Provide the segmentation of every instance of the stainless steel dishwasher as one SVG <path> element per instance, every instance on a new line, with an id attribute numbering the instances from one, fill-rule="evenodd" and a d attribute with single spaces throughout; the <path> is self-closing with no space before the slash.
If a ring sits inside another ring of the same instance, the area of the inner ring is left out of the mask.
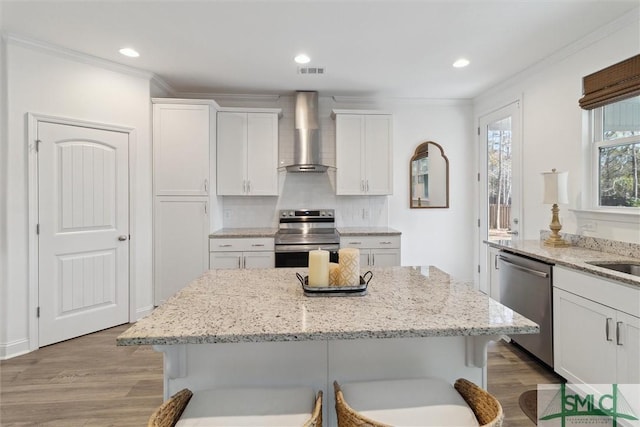
<path id="1" fill-rule="evenodd" d="M 500 302 L 506 306 L 535 322 L 540 326 L 540 334 L 516 335 L 510 336 L 511 340 L 515 342 L 549 366 L 553 368 L 553 341 L 552 294 L 552 265 L 504 251 L 500 251 L 498 258 L 500 293 Z"/>

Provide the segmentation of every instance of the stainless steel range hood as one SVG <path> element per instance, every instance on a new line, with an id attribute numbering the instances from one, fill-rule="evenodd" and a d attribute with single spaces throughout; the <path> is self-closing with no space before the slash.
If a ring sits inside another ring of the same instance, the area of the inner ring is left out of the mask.
<path id="1" fill-rule="evenodd" d="M 299 91 L 295 93 L 295 115 L 294 138 L 294 164 L 286 167 L 287 172 L 326 172 L 327 166 L 321 164 L 321 145 L 318 106 L 318 93 L 314 91 Z"/>

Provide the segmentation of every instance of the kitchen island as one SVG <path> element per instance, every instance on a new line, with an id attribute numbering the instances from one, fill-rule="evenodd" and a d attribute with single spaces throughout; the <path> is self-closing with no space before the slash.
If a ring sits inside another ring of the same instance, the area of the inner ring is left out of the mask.
<path id="1" fill-rule="evenodd" d="M 373 276 L 365 296 L 341 297 L 306 297 L 294 273 L 307 274 L 307 269 L 211 270 L 190 284 L 117 338 L 118 345 L 153 345 L 156 350 L 164 353 L 164 398 L 185 387 L 196 390 L 214 387 L 272 385 L 308 385 L 325 392 L 325 415 L 328 425 L 335 425 L 332 380 L 343 382 L 368 379 L 438 376 L 452 382 L 461 376 L 486 387 L 486 344 L 503 334 L 538 333 L 536 324 L 474 289 L 467 283 L 458 281 L 434 267 L 389 267 L 371 269 Z"/>

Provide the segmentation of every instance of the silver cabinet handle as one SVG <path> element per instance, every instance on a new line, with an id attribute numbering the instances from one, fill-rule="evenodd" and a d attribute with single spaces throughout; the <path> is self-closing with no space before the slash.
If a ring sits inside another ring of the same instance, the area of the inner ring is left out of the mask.
<path id="1" fill-rule="evenodd" d="M 605 323 L 606 331 L 606 340 L 608 341 L 612 341 L 611 337 L 610 336 L 610 324 L 613 319 L 611 318 L 606 318 L 606 325 Z"/>
<path id="2" fill-rule="evenodd" d="M 498 261 L 498 255 L 495 255 L 494 258 L 494 268 L 497 270 L 499 270 Z"/>
<path id="3" fill-rule="evenodd" d="M 241 263 L 242 261 L 242 257 L 240 256 L 238 256 L 238 269 L 241 269 L 242 267 Z"/>
<path id="4" fill-rule="evenodd" d="M 208 179 L 205 179 L 204 182 L 204 188 L 205 192 L 209 193 L 208 192 Z"/>
<path id="5" fill-rule="evenodd" d="M 364 180 L 361 180 L 361 191 L 364 192 L 365 190 L 364 184 Z"/>
<path id="6" fill-rule="evenodd" d="M 378 242 L 382 245 L 388 245 L 393 243 L 389 241 L 380 241 L 382 242 Z"/>
<path id="7" fill-rule="evenodd" d="M 246 257 L 242 256 L 242 267 L 243 269 L 246 268 Z"/>
<path id="8" fill-rule="evenodd" d="M 118 238 L 119 241 L 126 241 L 128 238 L 128 236 L 124 235 L 120 235 Z"/>
<path id="9" fill-rule="evenodd" d="M 366 182 L 366 192 L 369 192 L 369 183 L 367 179 Z"/>
<path id="10" fill-rule="evenodd" d="M 499 257 L 500 260 L 508 264 L 512 267 L 521 271 L 541 277 L 546 278 L 549 276 L 548 273 L 542 272 L 518 265 L 510 261 L 503 257 Z"/>
<path id="11" fill-rule="evenodd" d="M 624 344 L 622 342 L 621 339 L 621 331 L 623 322 L 617 322 L 616 325 L 616 344 L 620 346 Z"/>
<path id="12" fill-rule="evenodd" d="M 507 231 L 507 234 L 513 235 L 517 235 L 520 233 L 517 231 Z"/>
<path id="13" fill-rule="evenodd" d="M 348 244 L 353 245 L 360 245 L 363 243 L 359 241 L 351 241 L 353 242 L 348 242 Z"/>
<path id="14" fill-rule="evenodd" d="M 224 247 L 222 248 L 226 247 L 230 247 L 233 245 L 229 244 L 221 244 L 223 245 L 217 245 L 220 247 Z"/>
<path id="15" fill-rule="evenodd" d="M 367 265 L 369 266 L 371 265 L 370 260 L 371 262 L 371 256 L 370 254 L 366 255 L 368 256 Z"/>
<path id="16" fill-rule="evenodd" d="M 251 191 L 251 182 L 249 181 L 247 181 L 247 193 L 250 193 Z"/>
<path id="17" fill-rule="evenodd" d="M 375 254 L 372 254 L 372 264 L 370 265 L 375 266 Z"/>
<path id="18" fill-rule="evenodd" d="M 266 245 L 262 244 L 252 244 L 252 247 L 263 247 Z"/>

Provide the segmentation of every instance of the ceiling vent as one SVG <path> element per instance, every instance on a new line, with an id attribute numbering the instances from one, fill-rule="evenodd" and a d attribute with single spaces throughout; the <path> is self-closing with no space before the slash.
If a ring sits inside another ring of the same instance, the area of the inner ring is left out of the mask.
<path id="1" fill-rule="evenodd" d="M 298 74 L 307 75 L 321 75 L 325 74 L 325 67 L 298 67 Z"/>

